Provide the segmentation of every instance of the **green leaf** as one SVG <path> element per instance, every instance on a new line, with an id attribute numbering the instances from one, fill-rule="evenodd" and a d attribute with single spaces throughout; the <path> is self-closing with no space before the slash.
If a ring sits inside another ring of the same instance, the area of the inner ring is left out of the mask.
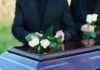
<path id="1" fill-rule="evenodd" d="M 60 45 L 55 43 L 56 44 L 52 44 L 50 47 L 51 51 L 50 49 L 51 52 L 56 52 L 60 51 L 61 48 Z"/>
<path id="2" fill-rule="evenodd" d="M 47 39 L 51 41 L 55 38 L 51 36 L 47 36 Z"/>
<path id="3" fill-rule="evenodd" d="M 36 34 L 37 33 L 32 33 L 33 36 L 40 38 L 40 35 Z"/>
<path id="4" fill-rule="evenodd" d="M 83 32 L 83 39 L 90 39 L 91 37 L 91 32 Z"/>
<path id="5" fill-rule="evenodd" d="M 37 49 L 39 52 L 41 49 L 41 47 L 39 45 Z"/>
<path id="6" fill-rule="evenodd" d="M 53 42 L 51 42 L 49 46 L 51 48 L 57 47 L 55 46 L 57 45 Z"/>
<path id="7" fill-rule="evenodd" d="M 53 50 L 58 51 L 60 49 L 60 45 L 56 43 L 52 42 L 51 42 L 49 46 L 50 49 L 51 47 L 51 51 L 52 50 L 55 51 Z"/>
<path id="8" fill-rule="evenodd" d="M 96 38 L 96 32 L 83 32 L 83 39 L 85 39 Z"/>
<path id="9" fill-rule="evenodd" d="M 44 48 L 40 45 L 36 46 L 35 45 L 34 50 L 38 53 L 42 53 L 44 50 Z"/>
<path id="10" fill-rule="evenodd" d="M 95 32 L 91 32 L 91 36 L 92 38 L 96 38 L 96 33 Z"/>
<path id="11" fill-rule="evenodd" d="M 97 34 L 95 35 L 100 35 L 100 31 L 99 30 L 95 32 Z"/>
<path id="12" fill-rule="evenodd" d="M 31 41 L 32 40 L 31 36 L 33 35 L 31 34 L 28 35 L 24 38 L 28 41 Z"/>
<path id="13" fill-rule="evenodd" d="M 61 42 L 61 39 L 57 38 L 54 38 L 53 41 L 54 42 L 58 44 L 62 43 Z"/>
<path id="14" fill-rule="evenodd" d="M 31 41 L 32 39 L 32 37 L 35 37 L 39 38 L 41 37 L 37 34 L 35 33 L 31 33 L 29 34 L 24 38 L 28 41 Z"/>
<path id="15" fill-rule="evenodd" d="M 53 33 L 53 26 L 49 26 L 47 30 L 47 35 L 49 36 L 53 36 L 52 31 Z"/>
<path id="16" fill-rule="evenodd" d="M 63 41 L 61 41 L 62 37 L 60 34 L 56 39 L 58 44 L 59 44 Z"/>
<path id="17" fill-rule="evenodd" d="M 56 38 L 61 39 L 62 39 L 62 36 L 60 35 Z"/>

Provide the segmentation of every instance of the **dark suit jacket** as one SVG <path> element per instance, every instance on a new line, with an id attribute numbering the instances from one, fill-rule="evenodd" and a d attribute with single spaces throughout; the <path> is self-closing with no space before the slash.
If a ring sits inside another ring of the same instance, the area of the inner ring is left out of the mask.
<path id="1" fill-rule="evenodd" d="M 45 33 L 49 25 L 52 25 L 54 29 L 53 30 L 53 34 L 55 34 L 58 30 L 63 29 L 66 35 L 65 37 L 67 40 L 71 40 L 72 37 L 72 40 L 75 35 L 75 29 L 73 27 L 74 25 L 72 21 L 72 17 L 71 17 L 68 5 L 66 0 L 48 0 L 47 8 L 46 11 L 45 15 L 43 19 L 43 22 L 40 21 L 39 15 L 37 9 L 37 7 L 35 3 L 35 0 L 17 0 L 16 5 L 16 9 L 14 22 L 12 28 L 12 32 L 15 37 L 20 41 L 24 43 L 27 43 L 25 39 L 25 35 L 26 37 L 29 33 L 36 32 Z"/>
<path id="2" fill-rule="evenodd" d="M 88 0 L 72 0 L 71 7 L 70 6 L 71 10 L 72 16 L 75 23 L 77 25 L 78 35 L 79 36 L 81 37 L 82 36 L 82 32 L 80 30 L 81 26 L 86 23 L 86 18 L 87 14 L 92 14 L 87 11 L 88 7 L 87 3 L 85 2 Z M 97 2 L 93 12 L 91 13 L 95 13 L 99 15 L 97 23 L 97 29 L 100 28 L 100 0 L 97 0 Z"/>

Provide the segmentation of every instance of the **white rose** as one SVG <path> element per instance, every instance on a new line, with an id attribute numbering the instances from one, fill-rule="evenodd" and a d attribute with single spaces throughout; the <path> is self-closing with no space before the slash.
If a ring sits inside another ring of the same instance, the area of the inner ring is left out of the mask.
<path id="1" fill-rule="evenodd" d="M 90 32 L 94 31 L 95 27 L 96 26 L 93 26 L 85 24 L 85 26 L 84 24 L 81 28 L 81 31 L 86 32 Z"/>
<path id="2" fill-rule="evenodd" d="M 97 21 L 98 14 L 93 14 L 92 17 L 92 21 Z"/>
<path id="3" fill-rule="evenodd" d="M 92 14 L 88 14 L 86 18 L 86 22 L 88 23 L 92 23 Z"/>
<path id="4" fill-rule="evenodd" d="M 32 39 L 36 38 L 36 36 L 32 35 L 31 36 Z"/>
<path id="5" fill-rule="evenodd" d="M 46 49 L 49 45 L 50 43 L 51 42 L 47 39 L 44 39 L 40 41 L 41 46 Z"/>
<path id="6" fill-rule="evenodd" d="M 41 37 L 43 37 L 43 34 L 42 34 L 38 32 L 35 33 L 37 34 Z"/>
<path id="7" fill-rule="evenodd" d="M 94 26 L 90 26 L 89 28 L 89 32 L 94 32 L 95 27 Z"/>
<path id="8" fill-rule="evenodd" d="M 28 45 L 29 43 L 29 46 L 34 47 L 38 45 L 39 43 L 39 38 L 36 37 L 30 41 L 29 41 Z"/>
<path id="9" fill-rule="evenodd" d="M 88 32 L 88 29 L 90 25 L 86 24 L 85 24 L 81 27 L 81 31 L 86 32 Z"/>

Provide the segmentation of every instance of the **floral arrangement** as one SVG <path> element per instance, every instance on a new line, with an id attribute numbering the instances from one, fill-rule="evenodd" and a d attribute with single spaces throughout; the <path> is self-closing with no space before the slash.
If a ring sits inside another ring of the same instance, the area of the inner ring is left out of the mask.
<path id="1" fill-rule="evenodd" d="M 54 37 L 52 33 L 53 29 L 53 26 L 50 26 L 48 29 L 46 34 L 44 35 L 37 32 L 29 34 L 30 35 L 26 36 L 26 40 L 28 41 L 29 46 L 33 48 L 36 52 L 41 53 L 45 51 L 45 50 L 49 48 L 51 51 L 56 52 L 54 51 L 59 51 L 61 47 L 60 46 L 61 42 L 62 44 L 62 36 L 60 35 L 58 35 L 58 32 Z"/>
<path id="2" fill-rule="evenodd" d="M 95 27 L 96 29 L 96 24 L 95 24 L 97 21 L 98 14 L 88 14 L 86 18 L 86 23 L 87 21 L 86 26 L 88 26 L 88 30 L 84 32 L 83 33 L 83 39 L 87 39 L 94 38 L 92 39 L 96 38 L 96 34 Z"/>

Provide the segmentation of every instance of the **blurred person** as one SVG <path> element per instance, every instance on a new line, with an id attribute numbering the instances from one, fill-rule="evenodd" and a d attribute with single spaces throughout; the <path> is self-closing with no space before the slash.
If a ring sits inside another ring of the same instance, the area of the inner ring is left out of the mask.
<path id="1" fill-rule="evenodd" d="M 54 29 L 53 32 L 54 36 L 55 35 L 57 31 L 59 33 L 62 35 L 63 39 L 70 40 L 74 39 L 76 34 L 76 33 L 72 19 L 72 17 L 71 17 L 68 5 L 67 0 L 17 0 L 16 5 L 16 9 L 14 22 L 12 26 L 12 32 L 15 37 L 20 41 L 24 43 L 26 46 L 27 44 L 27 40 L 26 42 L 25 37 L 29 34 L 34 32 L 38 32 L 44 34 L 45 34 L 47 29 L 48 29 L 48 26 L 52 25 Z"/>
<path id="2" fill-rule="evenodd" d="M 98 14 L 98 17 L 96 25 L 96 30 L 100 30 L 100 15 L 99 17 L 100 13 L 100 0 L 72 0 L 71 5 L 70 9 L 71 7 L 71 13 L 74 21 L 77 27 L 78 37 L 80 37 L 81 40 L 82 36 L 82 32 L 88 32 L 92 29 L 94 28 L 92 26 L 88 26 L 86 23 L 86 18 L 88 14 Z"/>

